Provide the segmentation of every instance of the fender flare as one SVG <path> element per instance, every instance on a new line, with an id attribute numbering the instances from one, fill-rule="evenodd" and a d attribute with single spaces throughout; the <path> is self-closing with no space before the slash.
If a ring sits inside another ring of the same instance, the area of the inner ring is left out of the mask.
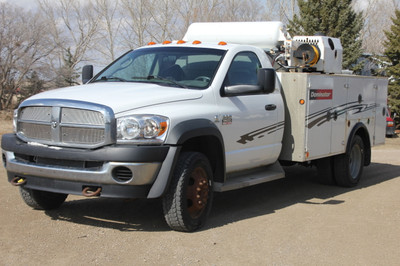
<path id="1" fill-rule="evenodd" d="M 196 119 L 192 120 L 185 121 L 180 123 L 175 126 L 167 137 L 166 144 L 175 145 L 182 145 L 186 141 L 191 138 L 203 136 L 213 136 L 218 138 L 221 143 L 223 143 L 223 139 L 221 134 L 219 130 L 216 125 L 212 121 L 205 119 Z"/>
<path id="2" fill-rule="evenodd" d="M 370 136 L 367 128 L 363 123 L 359 122 L 352 128 L 352 129 L 348 137 L 347 142 L 346 149 L 346 153 L 350 152 L 351 141 L 357 133 L 363 139 L 364 143 L 365 156 L 364 161 L 364 166 L 368 166 L 371 162 L 371 149 Z"/>
<path id="3" fill-rule="evenodd" d="M 223 175 L 225 172 L 225 154 L 222 134 L 214 123 L 206 119 L 195 119 L 182 122 L 178 124 L 172 129 L 167 138 L 165 144 L 170 146 L 169 151 L 161 167 L 156 179 L 149 192 L 147 198 L 157 198 L 162 196 L 166 191 L 169 185 L 177 162 L 181 151 L 185 142 L 193 138 L 207 136 L 211 136 L 217 138 L 220 143 L 222 149 L 221 153 L 223 164 Z"/>

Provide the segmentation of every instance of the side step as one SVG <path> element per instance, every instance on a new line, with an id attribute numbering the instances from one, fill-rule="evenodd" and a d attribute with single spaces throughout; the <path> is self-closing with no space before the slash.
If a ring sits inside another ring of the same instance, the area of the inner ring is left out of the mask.
<path id="1" fill-rule="evenodd" d="M 278 161 L 271 165 L 245 171 L 236 173 L 228 174 L 225 183 L 221 183 L 215 182 L 214 185 L 214 191 L 221 192 L 233 190 L 255 185 L 262 183 L 271 181 L 286 177 L 285 176 L 285 173 Z"/>

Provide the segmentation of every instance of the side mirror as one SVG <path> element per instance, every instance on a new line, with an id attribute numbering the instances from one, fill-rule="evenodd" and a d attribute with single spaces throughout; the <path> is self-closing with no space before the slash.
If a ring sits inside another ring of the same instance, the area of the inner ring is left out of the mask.
<path id="1" fill-rule="evenodd" d="M 276 74 L 274 69 L 272 68 L 262 68 L 258 70 L 258 83 L 264 93 L 270 93 L 274 92 L 276 83 Z"/>
<path id="2" fill-rule="evenodd" d="M 92 79 L 93 75 L 93 65 L 85 65 L 82 70 L 82 83 L 85 84 L 91 79 Z"/>
<path id="3" fill-rule="evenodd" d="M 261 89 L 260 86 L 256 85 L 234 85 L 232 86 L 226 86 L 224 89 L 225 96 L 231 96 L 244 95 L 257 93 L 261 93 Z"/>

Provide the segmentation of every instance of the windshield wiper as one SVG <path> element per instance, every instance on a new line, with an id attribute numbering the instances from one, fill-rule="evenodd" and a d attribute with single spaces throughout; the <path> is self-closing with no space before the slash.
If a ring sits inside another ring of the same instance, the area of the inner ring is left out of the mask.
<path id="1" fill-rule="evenodd" d="M 150 75 L 146 77 L 134 77 L 131 79 L 138 79 L 153 80 L 157 80 L 166 81 L 175 85 L 182 88 L 186 88 L 187 90 L 187 87 L 173 80 L 165 78 L 160 76 L 154 75 Z"/>
<path id="2" fill-rule="evenodd" d="M 110 81 L 114 80 L 122 82 L 128 82 L 128 80 L 118 77 L 112 77 L 102 76 L 101 78 L 94 81 L 94 82 L 105 81 Z"/>

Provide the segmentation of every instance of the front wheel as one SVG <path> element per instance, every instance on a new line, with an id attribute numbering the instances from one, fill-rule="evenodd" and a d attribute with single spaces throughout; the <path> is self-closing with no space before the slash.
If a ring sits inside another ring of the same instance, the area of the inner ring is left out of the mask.
<path id="1" fill-rule="evenodd" d="M 21 187 L 20 188 L 20 193 L 22 198 L 27 205 L 35 209 L 44 210 L 48 210 L 58 208 L 66 199 L 68 195 L 66 194 L 56 193 L 38 190 Z"/>
<path id="2" fill-rule="evenodd" d="M 353 187 L 357 185 L 361 177 L 363 170 L 365 154 L 363 141 L 361 137 L 355 134 L 351 142 L 350 149 L 346 153 L 341 155 L 335 156 L 334 161 L 334 172 L 335 180 L 338 185 L 346 187 Z"/>
<path id="3" fill-rule="evenodd" d="M 195 152 L 185 152 L 180 155 L 179 160 L 174 172 L 171 183 L 167 191 L 162 200 L 165 219 L 170 228 L 177 231 L 183 231 L 188 232 L 193 231 L 201 227 L 205 222 L 211 208 L 213 197 L 213 182 L 211 166 L 206 156 L 201 153 Z"/>

